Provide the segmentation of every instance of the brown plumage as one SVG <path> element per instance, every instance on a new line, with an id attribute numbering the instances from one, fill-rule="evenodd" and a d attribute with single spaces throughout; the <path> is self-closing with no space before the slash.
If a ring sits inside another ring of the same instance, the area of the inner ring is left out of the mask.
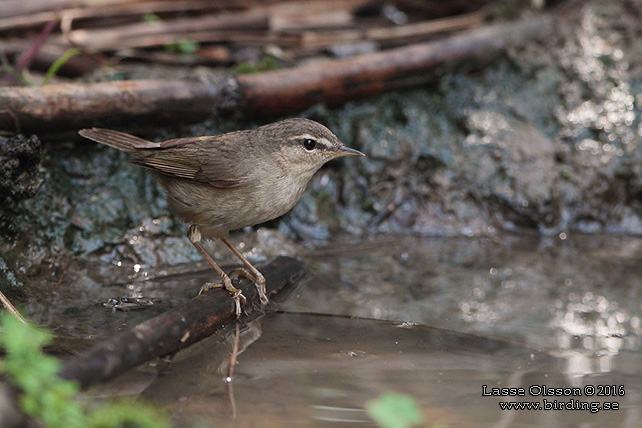
<path id="1" fill-rule="evenodd" d="M 151 170 L 165 190 L 170 210 L 191 225 L 188 234 L 190 240 L 219 273 L 223 284 L 235 297 L 237 314 L 240 314 L 240 300 L 246 300 L 231 283 L 228 277 L 208 255 L 200 242 L 202 238 L 220 238 L 241 260 L 251 273 L 263 302 L 267 302 L 263 277 L 232 245 L 227 238 L 229 231 L 271 220 L 288 212 L 299 200 L 312 176 L 324 163 L 338 156 L 352 155 L 363 156 L 360 152 L 345 147 L 328 128 L 312 120 L 298 118 L 272 123 L 250 130 L 237 131 L 215 136 L 181 138 L 155 143 L 118 131 L 96 128 L 78 131 L 83 137 L 138 156 L 130 161 Z M 203 287 L 208 290 L 212 285 Z"/>

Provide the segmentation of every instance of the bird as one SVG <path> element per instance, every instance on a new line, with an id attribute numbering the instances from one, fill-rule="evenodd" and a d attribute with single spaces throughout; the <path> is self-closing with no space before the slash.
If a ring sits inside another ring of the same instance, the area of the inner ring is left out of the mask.
<path id="1" fill-rule="evenodd" d="M 150 170 L 164 190 L 169 210 L 188 225 L 187 238 L 219 275 L 221 283 L 209 282 L 202 286 L 199 293 L 222 286 L 229 292 L 234 300 L 236 317 L 242 315 L 241 306 L 246 300 L 240 289 L 235 288 L 229 276 L 208 253 L 201 242 L 206 239 L 220 239 L 246 267 L 238 272 L 253 280 L 262 304 L 268 304 L 264 277 L 229 240 L 230 231 L 266 222 L 281 216 L 291 210 L 300 199 L 313 175 L 328 161 L 343 156 L 366 156 L 361 152 L 345 146 L 333 132 L 318 122 L 304 118 L 292 118 L 271 123 L 252 129 L 235 131 L 218 135 L 177 138 L 161 142 L 154 142 L 120 131 L 101 128 L 82 129 L 78 133 L 85 138 L 137 156 L 129 161 Z"/>

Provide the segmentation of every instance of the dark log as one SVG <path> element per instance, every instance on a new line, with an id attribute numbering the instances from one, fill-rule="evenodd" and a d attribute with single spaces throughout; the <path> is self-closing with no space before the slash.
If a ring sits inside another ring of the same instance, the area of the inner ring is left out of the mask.
<path id="1" fill-rule="evenodd" d="M 65 379 L 78 381 L 83 388 L 114 377 L 149 360 L 172 354 L 211 335 L 219 328 L 236 320 L 234 303 L 227 292 L 222 289 L 216 289 L 193 298 L 185 304 L 139 324 L 131 329 L 101 343 L 81 354 L 66 361 L 59 375 Z M 288 257 L 279 257 L 260 269 L 265 276 L 268 295 L 273 295 L 301 279 L 305 272 L 302 262 Z M 238 285 L 248 300 L 243 306 L 244 314 L 250 315 L 259 301 L 253 281 L 243 278 Z"/>
<path id="2" fill-rule="evenodd" d="M 0 88 L 0 129 L 19 129 L 23 132 L 50 129 L 71 129 L 96 125 L 103 126 L 119 122 L 173 120 L 187 120 L 195 122 L 218 113 L 236 110 L 254 116 L 268 117 L 302 109 L 314 104 L 323 102 L 335 104 L 385 91 L 425 84 L 434 77 L 429 71 L 446 63 L 482 58 L 486 61 L 509 46 L 515 46 L 545 36 L 553 31 L 554 20 L 550 17 L 544 17 L 507 24 L 499 24 L 464 32 L 452 37 L 371 54 L 283 70 L 210 80 L 155 80 L 50 85 L 43 87 L 19 88 L 12 87 Z"/>

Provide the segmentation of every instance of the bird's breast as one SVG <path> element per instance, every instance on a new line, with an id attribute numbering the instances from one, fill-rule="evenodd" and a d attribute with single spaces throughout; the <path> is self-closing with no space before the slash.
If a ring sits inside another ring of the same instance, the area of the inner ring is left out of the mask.
<path id="1" fill-rule="evenodd" d="M 274 219 L 290 211 L 300 199 L 312 174 L 296 179 L 286 174 L 279 174 L 269 175 L 263 174 L 260 179 L 250 180 L 239 187 L 225 188 L 217 188 L 212 186 L 183 179 L 174 179 L 168 180 L 161 177 L 161 182 L 166 192 L 170 210 L 189 223 L 199 225 L 202 232 L 209 237 L 224 236 L 228 231 L 258 224 Z"/>
<path id="2" fill-rule="evenodd" d="M 257 186 L 256 192 L 254 192 L 256 200 L 255 203 L 257 207 L 261 207 L 265 215 L 270 217 L 264 220 L 264 222 L 280 216 L 291 210 L 299 200 L 304 192 L 309 179 L 305 180 L 295 179 L 285 175 L 275 177 L 269 180 L 265 180 Z"/>

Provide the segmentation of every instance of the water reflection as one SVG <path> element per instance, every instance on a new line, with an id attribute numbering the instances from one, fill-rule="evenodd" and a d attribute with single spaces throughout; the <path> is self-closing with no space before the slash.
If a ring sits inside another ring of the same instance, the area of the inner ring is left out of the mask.
<path id="1" fill-rule="evenodd" d="M 507 236 L 484 239 L 399 239 L 393 242 L 373 242 L 357 244 L 350 251 L 350 245 L 332 244 L 336 252 L 352 252 L 348 259 L 325 252 L 310 256 L 313 274 L 309 284 L 283 305 L 284 309 L 300 312 L 309 311 L 416 323 L 505 338 L 538 349 L 550 350 L 569 359 L 568 372 L 575 374 L 595 373 L 614 369 L 609 359 L 622 350 L 640 350 L 640 317 L 642 313 L 640 291 L 642 240 L 636 238 L 568 236 L 558 240 L 548 238 Z M 579 354 L 591 362 L 580 362 Z"/>
<path id="2" fill-rule="evenodd" d="M 566 370 L 571 375 L 582 375 L 599 372 L 608 372 L 614 369 L 612 359 L 622 349 L 633 349 L 639 343 L 640 331 L 636 328 L 637 322 L 630 322 L 632 317 L 627 313 L 618 309 L 618 304 L 607 300 L 604 296 L 596 295 L 590 291 L 581 296 L 570 292 L 566 304 L 560 301 L 555 304 L 561 307 L 556 312 L 551 324 L 556 330 L 557 354 L 565 358 L 568 363 Z"/>

